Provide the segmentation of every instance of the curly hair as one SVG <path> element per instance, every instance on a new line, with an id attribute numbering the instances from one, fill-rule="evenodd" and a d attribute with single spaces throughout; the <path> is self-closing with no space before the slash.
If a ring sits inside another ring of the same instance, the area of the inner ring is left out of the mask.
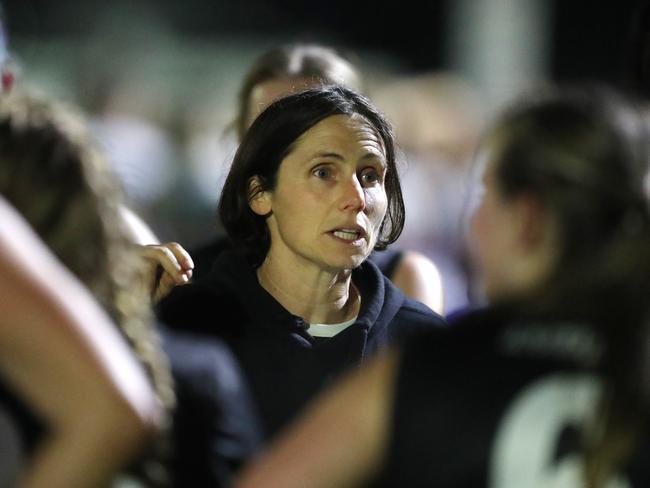
<path id="1" fill-rule="evenodd" d="M 14 93 L 0 97 L 0 193 L 22 214 L 53 252 L 89 289 L 115 322 L 149 376 L 160 401 L 169 413 L 175 402 L 169 365 L 160 345 L 160 340 L 153 326 L 146 287 L 133 287 L 141 278 L 141 262 L 130 240 L 120 212 L 121 193 L 106 161 L 94 145 L 80 116 L 72 109 L 52 102 L 35 93 Z"/>

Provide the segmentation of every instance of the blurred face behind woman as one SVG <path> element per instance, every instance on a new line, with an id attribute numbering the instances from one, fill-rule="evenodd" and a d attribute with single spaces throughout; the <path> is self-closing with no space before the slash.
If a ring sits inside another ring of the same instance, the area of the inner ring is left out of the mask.
<path id="1" fill-rule="evenodd" d="M 471 245 L 473 261 L 479 273 L 485 298 L 492 303 L 516 297 L 527 293 L 540 286 L 553 270 L 558 258 L 559 241 L 556 224 L 551 212 L 543 204 L 541 198 L 530 190 L 513 194 L 506 194 L 502 191 L 498 174 L 499 156 L 497 146 L 492 140 L 483 150 L 479 164 L 484 164 L 481 201 L 471 220 Z"/>
<path id="2" fill-rule="evenodd" d="M 282 78 L 273 78 L 259 83 L 253 87 L 249 95 L 248 108 L 248 112 L 246 115 L 246 128 L 250 127 L 257 116 L 274 101 L 294 93 L 304 90 L 317 87 L 324 83 L 312 77 L 284 77 Z"/>
<path id="3" fill-rule="evenodd" d="M 499 193 L 495 179 L 494 168 L 494 163 L 490 162 L 485 168 L 481 184 L 481 197 L 480 204 L 473 214 L 471 222 L 471 239 L 474 262 L 480 273 L 486 297 L 491 300 L 498 296 L 505 286 L 508 267 L 504 260 L 511 254 L 515 241 L 512 235 L 512 211 L 508 201 Z"/>
<path id="4" fill-rule="evenodd" d="M 267 221 L 272 243 L 266 258 L 293 268 L 322 270 L 334 273 L 354 268 L 363 262 L 374 248 L 387 208 L 387 197 L 384 185 L 384 179 L 387 167 L 385 150 L 381 139 L 372 126 L 361 116 L 335 115 L 324 119 L 300 136 L 291 151 L 282 161 L 278 170 L 277 186 L 272 190 L 264 191 L 251 201 L 251 209 L 259 215 L 268 215 Z"/>

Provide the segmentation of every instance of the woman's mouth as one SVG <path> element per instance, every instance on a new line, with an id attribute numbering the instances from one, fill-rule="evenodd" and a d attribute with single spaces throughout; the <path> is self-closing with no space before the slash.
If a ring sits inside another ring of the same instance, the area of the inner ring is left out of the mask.
<path id="1" fill-rule="evenodd" d="M 364 236 L 362 232 L 352 229 L 336 229 L 330 233 L 336 238 L 347 243 L 360 245 L 363 241 Z"/>

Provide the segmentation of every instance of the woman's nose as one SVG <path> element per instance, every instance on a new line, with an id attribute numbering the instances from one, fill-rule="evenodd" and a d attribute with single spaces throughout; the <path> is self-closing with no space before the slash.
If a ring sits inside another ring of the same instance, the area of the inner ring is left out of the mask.
<path id="1" fill-rule="evenodd" d="M 349 180 L 344 185 L 341 206 L 342 210 L 350 210 L 358 212 L 364 210 L 366 206 L 365 192 L 358 179 L 355 174 L 355 176 Z"/>

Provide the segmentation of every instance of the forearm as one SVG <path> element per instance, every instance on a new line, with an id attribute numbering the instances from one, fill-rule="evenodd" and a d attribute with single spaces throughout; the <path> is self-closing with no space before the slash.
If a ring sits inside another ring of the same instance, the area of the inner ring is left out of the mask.
<path id="1" fill-rule="evenodd" d="M 392 407 L 392 398 L 398 355 L 397 351 L 390 351 L 370 361 L 364 368 L 348 375 L 318 398 L 298 421 L 279 437 L 261 457 L 244 471 L 235 488 L 256 488 L 262 486 L 266 488 L 347 488 L 363 486 L 369 482 L 379 470 L 387 448 L 388 428 Z"/>
<path id="2" fill-rule="evenodd" d="M 32 457 L 28 469 L 22 474 L 18 486 L 22 488 L 65 488 L 72 487 L 79 488 L 108 486 L 116 473 L 134 457 L 147 438 L 148 433 L 139 420 L 131 415 L 124 408 L 113 413 L 114 421 L 103 421 L 101 429 L 87 428 L 81 424 L 77 427 L 61 428 L 56 432 L 46 437 Z"/>
<path id="3" fill-rule="evenodd" d="M 67 414 L 75 397 L 80 405 L 89 398 L 107 396 L 121 396 L 147 422 L 155 423 L 161 413 L 151 386 L 129 347 L 107 315 L 84 286 L 64 267 L 58 262 L 22 218 L 0 199 L 0 303 L 3 312 L 0 317 L 0 371 L 5 378 L 42 416 L 54 415 L 59 411 Z"/>
<path id="4" fill-rule="evenodd" d="M 74 482 L 75 475 L 97 481 L 128 460 L 159 422 L 161 409 L 146 376 L 128 346 L 104 312 L 85 288 L 54 258 L 26 224 L 0 201 L 0 221 L 3 231 L 0 235 L 0 298 L 3 313 L 0 317 L 0 371 L 7 384 L 45 424 L 49 435 L 39 447 L 23 475 L 23 483 L 27 486 L 91 486 Z"/>

